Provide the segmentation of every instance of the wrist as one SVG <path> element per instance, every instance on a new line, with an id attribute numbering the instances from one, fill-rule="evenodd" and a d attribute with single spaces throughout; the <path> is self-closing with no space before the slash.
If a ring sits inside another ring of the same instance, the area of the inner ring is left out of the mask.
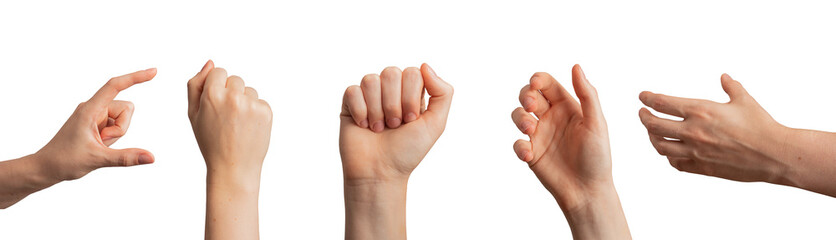
<path id="1" fill-rule="evenodd" d="M 207 166 L 207 190 L 213 191 L 212 190 L 228 192 L 233 192 L 237 194 L 253 195 L 253 194 L 257 196 L 260 188 L 260 170 L 248 172 L 228 167 L 211 167 Z"/>
<path id="2" fill-rule="evenodd" d="M 360 179 L 350 180 L 346 179 L 344 182 L 344 191 L 346 204 L 353 203 L 377 203 L 386 202 L 388 203 L 405 201 L 407 185 L 407 178 L 396 178 L 392 179 Z"/>
<path id="3" fill-rule="evenodd" d="M 407 183 L 406 179 L 398 180 L 346 180 L 344 184 L 346 228 L 346 239 L 406 239 L 406 232 L 405 214 L 406 210 L 406 193 Z"/>
<path id="4" fill-rule="evenodd" d="M 33 189 L 42 189 L 58 183 L 67 180 L 55 171 L 53 170 L 53 166 L 48 165 L 48 158 L 39 152 L 21 158 L 25 170 L 23 170 L 23 176 Z"/>
<path id="5" fill-rule="evenodd" d="M 206 216 L 205 239 L 258 239 L 258 215 L 259 173 L 244 174 L 231 168 L 207 168 Z"/>
<path id="6" fill-rule="evenodd" d="M 766 138 L 771 140 L 766 144 L 760 145 L 759 150 L 770 162 L 776 162 L 775 167 L 771 168 L 770 175 L 763 181 L 769 183 L 802 188 L 802 179 L 803 175 L 800 168 L 805 165 L 799 163 L 801 154 L 799 146 L 808 145 L 813 143 L 807 141 L 804 130 L 790 128 L 779 124 L 771 130 Z"/>
<path id="7" fill-rule="evenodd" d="M 583 199 L 573 206 L 565 206 L 561 203 L 561 208 L 568 223 L 575 239 L 630 239 L 630 233 L 614 184 L 610 181 L 607 183 L 599 183 L 586 189 L 583 195 Z"/>
<path id="8" fill-rule="evenodd" d="M 580 188 L 576 189 L 571 193 L 561 193 L 559 198 L 556 194 L 555 198 L 561 209 L 566 215 L 577 211 L 583 209 L 594 207 L 602 204 L 613 197 L 617 198 L 613 181 L 610 179 L 605 179 L 607 180 L 584 184 Z"/>

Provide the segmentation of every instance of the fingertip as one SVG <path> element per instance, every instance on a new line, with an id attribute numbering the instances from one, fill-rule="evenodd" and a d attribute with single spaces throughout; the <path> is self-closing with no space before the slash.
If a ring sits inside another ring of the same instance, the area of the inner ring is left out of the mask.
<path id="1" fill-rule="evenodd" d="M 647 109 L 643 107 L 639 109 L 639 117 L 642 122 L 644 122 L 645 118 L 648 115 L 646 114 L 650 114 L 650 111 Z"/>
<path id="2" fill-rule="evenodd" d="M 198 74 L 205 72 L 214 68 L 214 64 L 212 60 L 211 59 L 207 61 L 201 69 L 199 73 Z"/>
<path id="3" fill-rule="evenodd" d="M 639 95 L 639 97 L 640 101 L 645 102 L 649 96 L 653 93 L 649 91 L 642 91 Z"/>
<path id="4" fill-rule="evenodd" d="M 532 90 L 541 90 L 543 86 L 540 80 L 539 82 L 539 79 L 541 79 L 541 76 L 547 73 L 541 72 L 535 72 L 530 79 L 529 84 Z"/>
<path id="5" fill-rule="evenodd" d="M 379 133 L 383 131 L 384 129 L 384 124 L 382 120 L 378 120 L 380 121 L 377 121 L 371 125 L 371 130 L 377 133 Z"/>
<path id="6" fill-rule="evenodd" d="M 148 153 L 141 153 L 138 158 L 138 164 L 142 165 L 146 164 L 150 164 L 155 162 L 154 156 L 152 154 Z"/>
<path id="7" fill-rule="evenodd" d="M 721 82 L 723 85 L 730 84 L 739 83 L 738 81 L 734 80 L 731 76 L 726 73 L 723 73 L 721 76 Z"/>
<path id="8" fill-rule="evenodd" d="M 434 77 L 436 77 L 437 76 L 433 69 L 431 68 L 429 64 L 425 63 L 422 63 L 421 68 L 421 69 L 426 71 L 426 72 L 430 74 Z"/>
<path id="9" fill-rule="evenodd" d="M 402 123 L 400 118 L 391 118 L 387 120 L 387 126 L 390 128 L 396 128 L 400 126 L 401 124 Z"/>
<path id="10" fill-rule="evenodd" d="M 533 159 L 533 155 L 531 152 L 531 150 L 529 142 L 522 139 L 518 139 L 514 144 L 513 148 L 518 158 L 519 159 L 525 162 L 529 162 Z"/>
<path id="11" fill-rule="evenodd" d="M 153 67 L 154 68 L 150 68 L 145 70 L 146 74 L 150 75 L 148 76 L 152 78 L 157 74 L 157 68 Z"/>
<path id="12" fill-rule="evenodd" d="M 415 112 L 410 112 L 408 113 L 407 113 L 404 119 L 405 122 L 408 123 L 417 120 L 417 114 L 413 113 Z"/>
<path id="13" fill-rule="evenodd" d="M 582 76 L 584 75 L 581 67 L 579 64 L 574 64 L 572 70 L 574 74 L 579 74 L 577 75 Z"/>

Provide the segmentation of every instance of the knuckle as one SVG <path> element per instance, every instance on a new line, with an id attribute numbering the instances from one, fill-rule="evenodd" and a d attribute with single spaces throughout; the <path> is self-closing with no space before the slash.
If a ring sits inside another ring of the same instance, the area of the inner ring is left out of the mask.
<path id="1" fill-rule="evenodd" d="M 701 104 L 695 104 L 687 107 L 687 110 L 690 112 L 689 117 L 693 117 L 703 119 L 709 119 L 713 115 L 712 111 L 713 110 L 704 104 L 700 103 Z"/>
<path id="2" fill-rule="evenodd" d="M 705 160 L 707 161 L 713 159 L 717 159 L 717 155 L 719 155 L 715 152 L 705 148 L 698 147 L 693 149 L 689 152 L 690 157 L 697 160 Z"/>
<path id="3" fill-rule="evenodd" d="M 688 156 L 693 158 L 694 159 L 698 159 L 703 160 L 701 159 L 706 159 L 706 152 L 700 149 L 691 149 L 693 150 L 688 151 Z"/>
<path id="4" fill-rule="evenodd" d="M 659 146 L 655 147 L 656 150 L 659 155 L 663 155 L 664 156 L 668 155 L 668 150 L 666 148 Z"/>
<path id="5" fill-rule="evenodd" d="M 669 163 L 671 166 L 679 171 L 683 171 L 681 162 L 671 158 L 667 158 L 669 159 Z"/>
<path id="6" fill-rule="evenodd" d="M 350 86 L 346 88 L 344 92 L 344 98 L 351 98 L 355 96 L 355 95 L 352 90 L 353 86 Z"/>
<path id="7" fill-rule="evenodd" d="M 357 86 L 353 85 L 348 87 L 347 87 L 345 91 L 344 90 L 344 95 L 348 97 L 354 97 L 356 95 L 355 91 L 356 91 L 355 87 Z"/>
<path id="8" fill-rule="evenodd" d="M 645 125 L 648 131 L 656 133 L 659 129 L 659 123 L 653 120 L 646 120 Z"/>
<path id="9" fill-rule="evenodd" d="M 127 153 L 121 153 L 115 160 L 114 164 L 117 166 L 130 166 L 130 158 Z"/>
<path id="10" fill-rule="evenodd" d="M 710 137 L 706 131 L 698 128 L 694 128 L 686 131 L 685 132 L 684 136 L 688 139 L 697 143 L 704 144 L 709 142 L 710 141 Z"/>
<path id="11" fill-rule="evenodd" d="M 401 105 L 398 104 L 400 103 L 393 101 L 388 101 L 383 104 L 383 109 L 387 112 L 394 114 L 401 111 Z"/>
<path id="12" fill-rule="evenodd" d="M 584 96 L 590 99 L 597 99 L 598 97 L 598 93 L 596 88 L 592 86 L 590 86 L 590 90 L 587 96 Z"/>
<path id="13" fill-rule="evenodd" d="M 366 89 L 372 88 L 376 87 L 379 88 L 379 83 L 380 79 L 378 75 L 376 74 L 366 74 L 361 81 L 361 88 Z"/>
<path id="14" fill-rule="evenodd" d="M 389 66 L 383 69 L 382 73 L 395 74 L 402 71 L 401 70 L 401 69 L 395 66 Z"/>
<path id="15" fill-rule="evenodd" d="M 415 73 L 420 73 L 420 69 L 416 67 L 408 67 L 403 70 L 403 71 L 405 74 L 408 73 L 414 74 Z"/>
<path id="16" fill-rule="evenodd" d="M 666 107 L 666 103 L 663 99 L 659 98 L 653 98 L 651 101 L 651 107 L 655 109 L 662 109 Z"/>

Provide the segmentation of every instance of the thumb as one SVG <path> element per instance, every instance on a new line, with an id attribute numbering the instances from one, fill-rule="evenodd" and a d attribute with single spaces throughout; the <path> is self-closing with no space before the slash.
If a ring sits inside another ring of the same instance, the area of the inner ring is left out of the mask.
<path id="1" fill-rule="evenodd" d="M 190 118 L 194 116 L 197 112 L 199 108 L 200 99 L 202 94 L 204 84 L 207 76 L 210 70 L 214 69 L 214 64 L 212 60 L 208 60 L 202 68 L 193 78 L 189 80 L 187 84 L 188 94 L 188 114 Z"/>
<path id="2" fill-rule="evenodd" d="M 724 73 L 721 77 L 721 83 L 723 90 L 729 95 L 731 103 L 732 102 L 747 98 L 751 95 L 744 89 L 741 83 L 737 81 L 732 79 L 729 75 Z"/>
<path id="3" fill-rule="evenodd" d="M 452 100 L 453 91 L 453 87 L 449 84 L 441 79 L 428 64 L 424 63 L 421 67 L 421 71 L 425 88 L 430 96 L 428 103 L 427 110 L 423 113 L 423 117 L 429 121 L 443 132 L 445 126 Z"/>
<path id="4" fill-rule="evenodd" d="M 585 76 L 585 74 L 579 65 L 577 64 L 573 66 L 572 72 L 573 86 L 580 102 L 584 118 L 594 122 L 603 123 L 603 115 L 598 97 L 597 91 L 591 84 Z"/>
<path id="5" fill-rule="evenodd" d="M 106 152 L 105 160 L 107 167 L 130 166 L 148 164 L 153 163 L 155 160 L 154 156 L 148 151 L 143 149 L 133 148 L 128 149 L 108 149 Z"/>

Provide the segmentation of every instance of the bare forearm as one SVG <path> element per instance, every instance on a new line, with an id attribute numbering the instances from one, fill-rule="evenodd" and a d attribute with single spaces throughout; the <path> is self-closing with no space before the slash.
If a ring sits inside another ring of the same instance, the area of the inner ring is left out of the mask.
<path id="1" fill-rule="evenodd" d="M 827 195 L 836 197 L 836 155 L 836 133 L 799 129 L 791 129 L 787 128 L 784 146 L 779 148 L 783 151 L 776 153 L 779 159 L 787 163 L 789 167 L 782 173 L 782 177 L 777 178 L 773 183 L 792 186 Z"/>
<path id="2" fill-rule="evenodd" d="M 346 180 L 344 187 L 346 216 L 345 239 L 406 239 L 406 224 L 405 220 L 406 204 L 406 193 L 407 181 L 405 179 L 392 181 L 352 181 Z"/>
<path id="3" fill-rule="evenodd" d="M 612 184 L 608 184 L 590 191 L 584 203 L 570 209 L 561 207 L 570 226 L 574 239 L 631 239 L 630 232 L 617 194 L 615 188 Z"/>
<path id="4" fill-rule="evenodd" d="M 37 160 L 37 156 L 32 155 L 17 159 L 0 162 L 0 209 L 4 209 L 18 202 L 29 195 L 60 182 L 60 180 L 51 177 L 46 174 L 43 168 Z"/>
<path id="5" fill-rule="evenodd" d="M 208 239 L 259 239 L 258 212 L 258 204 L 259 182 L 257 177 L 242 177 L 237 174 L 229 173 L 222 171 L 215 171 L 209 170 L 207 177 L 207 204 L 205 238 Z"/>

